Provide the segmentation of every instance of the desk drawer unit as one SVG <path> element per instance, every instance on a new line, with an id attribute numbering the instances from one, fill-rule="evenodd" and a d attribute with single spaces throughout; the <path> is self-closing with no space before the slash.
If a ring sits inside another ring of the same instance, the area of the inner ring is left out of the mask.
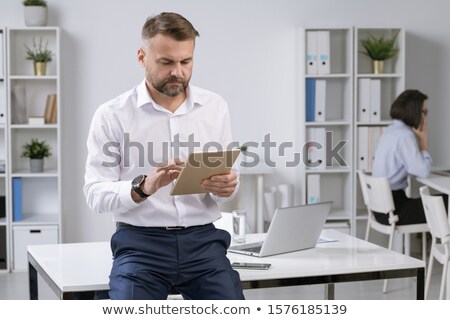
<path id="1" fill-rule="evenodd" d="M 13 269 L 17 271 L 20 270 L 27 270 L 27 249 L 28 245 L 56 244 L 58 243 L 58 226 L 13 226 Z"/>

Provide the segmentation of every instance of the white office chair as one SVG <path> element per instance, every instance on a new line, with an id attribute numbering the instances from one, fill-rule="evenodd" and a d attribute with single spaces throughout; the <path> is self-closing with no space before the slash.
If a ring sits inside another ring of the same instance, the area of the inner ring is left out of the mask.
<path id="1" fill-rule="evenodd" d="M 446 280 L 448 265 L 450 258 L 450 226 L 447 217 L 444 202 L 441 196 L 431 196 L 427 186 L 422 186 L 420 189 L 420 193 L 422 200 L 427 221 L 432 237 L 432 244 L 428 267 L 425 289 L 425 299 L 427 299 L 430 283 L 434 258 L 443 265 L 441 284 L 439 299 L 443 299 L 446 286 Z M 436 242 L 439 238 L 440 243 Z"/>
<path id="2" fill-rule="evenodd" d="M 398 222 L 398 216 L 394 214 L 395 207 L 388 179 L 385 177 L 373 177 L 358 169 L 358 174 L 361 186 L 364 202 L 367 208 L 368 216 L 365 240 L 368 241 L 369 239 L 370 228 L 384 234 L 389 235 L 388 249 L 392 250 L 394 234 L 398 233 L 403 235 L 407 235 L 415 233 L 422 233 L 422 250 L 423 260 L 426 261 L 427 246 L 426 245 L 426 234 L 429 230 L 427 223 L 419 224 L 401 225 L 399 226 L 395 224 Z M 383 213 L 389 215 L 389 225 L 379 223 L 375 218 L 373 212 Z M 387 293 L 387 280 L 384 280 L 383 293 Z"/>

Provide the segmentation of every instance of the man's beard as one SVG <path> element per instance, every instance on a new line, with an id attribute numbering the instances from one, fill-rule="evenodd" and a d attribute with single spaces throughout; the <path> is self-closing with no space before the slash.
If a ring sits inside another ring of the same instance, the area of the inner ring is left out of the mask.
<path id="1" fill-rule="evenodd" d="M 184 94 L 188 86 L 189 82 L 182 78 L 178 78 L 174 76 L 171 76 L 158 83 L 155 83 L 152 78 L 150 82 L 157 91 L 167 96 L 171 97 L 175 97 L 181 94 Z M 169 83 L 178 83 L 182 84 L 182 86 L 174 85 L 169 85 Z"/>

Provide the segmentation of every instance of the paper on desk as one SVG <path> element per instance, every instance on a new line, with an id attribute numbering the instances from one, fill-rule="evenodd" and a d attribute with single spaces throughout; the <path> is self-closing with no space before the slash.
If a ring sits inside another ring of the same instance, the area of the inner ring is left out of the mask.
<path id="1" fill-rule="evenodd" d="M 337 242 L 338 240 L 333 239 L 321 236 L 321 238 L 320 236 L 317 242 L 317 244 L 326 243 L 333 242 Z"/>

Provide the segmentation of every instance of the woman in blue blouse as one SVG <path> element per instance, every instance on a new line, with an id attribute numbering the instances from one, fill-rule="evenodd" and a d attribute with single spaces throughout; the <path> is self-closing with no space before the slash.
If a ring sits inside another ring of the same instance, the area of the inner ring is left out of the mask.
<path id="1" fill-rule="evenodd" d="M 417 90 L 406 90 L 398 96 L 391 106 L 390 115 L 394 120 L 392 124 L 385 128 L 376 149 L 372 176 L 384 176 L 389 179 L 395 206 L 395 212 L 399 219 L 397 225 L 415 224 L 426 222 L 423 206 L 420 198 L 414 199 L 407 197 L 404 190 L 408 185 L 407 181 L 408 175 L 420 177 L 425 177 L 429 175 L 432 162 L 432 158 L 428 151 L 427 127 L 428 123 L 427 117 L 428 113 L 428 97 L 424 94 Z M 375 213 L 376 220 L 384 224 L 389 224 L 387 214 Z"/>

